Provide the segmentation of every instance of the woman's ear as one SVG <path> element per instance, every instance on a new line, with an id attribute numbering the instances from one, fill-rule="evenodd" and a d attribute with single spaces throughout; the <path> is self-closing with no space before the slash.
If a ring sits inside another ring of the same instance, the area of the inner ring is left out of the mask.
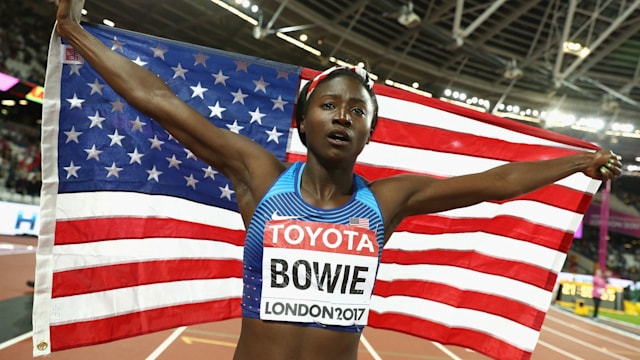
<path id="1" fill-rule="evenodd" d="M 304 133 L 305 115 L 302 115 L 300 119 L 300 121 L 298 125 L 299 127 L 298 132 L 300 133 Z"/>
<path id="2" fill-rule="evenodd" d="M 369 144 L 370 140 L 371 141 L 374 130 L 375 129 L 371 129 L 369 135 L 368 140 L 367 138 L 366 144 Z"/>

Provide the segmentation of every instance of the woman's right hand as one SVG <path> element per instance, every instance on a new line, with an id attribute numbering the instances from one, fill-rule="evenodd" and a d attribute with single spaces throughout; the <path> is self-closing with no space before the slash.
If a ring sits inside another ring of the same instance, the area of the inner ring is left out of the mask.
<path id="1" fill-rule="evenodd" d="M 57 18 L 58 26 L 70 23 L 74 23 L 78 24 L 81 19 L 81 11 L 84 5 L 84 0 L 60 0 L 58 4 L 57 14 Z"/>

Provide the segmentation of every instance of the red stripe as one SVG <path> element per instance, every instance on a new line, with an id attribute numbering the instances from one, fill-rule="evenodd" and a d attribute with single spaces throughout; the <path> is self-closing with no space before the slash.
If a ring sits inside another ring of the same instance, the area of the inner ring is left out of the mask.
<path id="1" fill-rule="evenodd" d="M 490 124 L 521 133 L 564 144 L 577 147 L 594 150 L 601 149 L 595 145 L 588 142 L 532 126 L 496 116 L 488 113 L 484 113 L 471 109 L 445 102 L 438 99 L 426 97 L 421 95 L 380 84 L 374 84 L 374 90 L 377 95 L 389 97 L 401 100 L 410 103 L 415 103 L 425 105 L 429 107 L 446 111 L 455 114 Z M 303 68 L 301 75 L 301 79 L 310 80 L 320 73 L 319 71 Z"/>
<path id="2" fill-rule="evenodd" d="M 516 200 L 528 200 L 535 201 L 562 209 L 576 212 L 581 214 L 585 213 L 592 199 L 591 195 L 562 186 L 552 184 L 537 190 L 506 201 L 490 201 L 493 203 L 504 203 Z M 397 169 L 360 164 L 356 164 L 355 169 L 356 173 L 371 181 L 387 177 L 410 173 L 425 175 L 438 178 L 438 177 L 428 174 L 407 171 Z M 292 162 L 299 161 L 306 161 L 306 156 L 292 153 L 287 153 L 286 161 Z"/>
<path id="3" fill-rule="evenodd" d="M 521 302 L 490 294 L 460 289 L 444 284 L 425 281 L 411 280 L 394 281 L 390 282 L 378 280 L 374 288 L 374 294 L 382 297 L 397 296 L 405 296 L 424 299 L 449 305 L 453 307 L 481 311 L 506 318 L 538 331 L 540 330 L 546 313 Z"/>
<path id="4" fill-rule="evenodd" d="M 551 291 L 554 287 L 557 274 L 553 272 L 531 264 L 497 258 L 472 251 L 441 250 L 443 249 L 420 251 L 409 251 L 390 249 L 386 249 L 383 253 L 383 258 L 382 262 L 405 265 L 424 264 L 441 265 L 445 265 L 468 269 L 488 274 L 496 275 L 533 285 L 544 290 Z"/>
<path id="5" fill-rule="evenodd" d="M 497 360 L 530 360 L 531 353 L 523 350 L 491 336 L 490 335 L 467 329 L 455 328 L 448 327 L 441 324 L 400 314 L 381 314 L 370 311 L 369 318 L 369 322 L 370 326 L 402 332 L 443 343 L 470 348 Z"/>
<path id="6" fill-rule="evenodd" d="M 222 300 L 173 306 L 121 315 L 97 320 L 50 326 L 51 342 L 51 350 L 56 351 L 84 346 L 99 344 L 125 338 L 173 328 L 177 327 L 241 317 L 241 299 L 236 298 Z"/>
<path id="7" fill-rule="evenodd" d="M 497 216 L 493 218 L 484 219 L 470 218 L 450 218 L 433 215 L 423 215 L 405 219 L 398 227 L 395 231 L 408 231 L 413 233 L 436 234 L 449 233 L 482 232 L 511 238 L 524 241 L 542 246 L 565 253 L 569 250 L 573 238 L 573 234 L 544 226 L 531 223 L 525 220 L 509 216 Z"/>
<path id="8" fill-rule="evenodd" d="M 232 278 L 242 278 L 242 261 L 238 260 L 183 259 L 179 260 L 153 261 L 103 266 L 58 272 L 53 274 L 52 298 L 76 295 L 142 285 L 186 280 Z"/>
<path id="9" fill-rule="evenodd" d="M 515 143 L 493 138 L 459 132 L 399 121 L 380 118 L 373 135 L 372 141 L 386 144 L 432 151 L 508 161 L 530 161 L 550 159 L 577 153 L 577 151 L 569 150 L 550 146 Z"/>
<path id="10" fill-rule="evenodd" d="M 201 239 L 221 241 L 240 246 L 244 245 L 245 230 L 235 230 L 174 219 L 158 218 L 143 218 L 113 217 L 111 218 L 98 218 L 81 220 L 59 221 L 56 224 L 55 245 L 61 245 L 120 239 L 138 239 L 155 237 Z"/>

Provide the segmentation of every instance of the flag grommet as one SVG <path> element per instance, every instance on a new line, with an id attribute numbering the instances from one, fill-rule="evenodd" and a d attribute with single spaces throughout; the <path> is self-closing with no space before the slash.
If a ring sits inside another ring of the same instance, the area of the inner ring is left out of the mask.
<path id="1" fill-rule="evenodd" d="M 37 349 L 40 351 L 45 351 L 48 347 L 48 343 L 43 341 L 37 344 Z"/>

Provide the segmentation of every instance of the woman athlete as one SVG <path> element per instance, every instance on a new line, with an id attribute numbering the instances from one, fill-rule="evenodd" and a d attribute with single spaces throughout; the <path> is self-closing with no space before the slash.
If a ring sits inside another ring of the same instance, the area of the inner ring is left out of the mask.
<path id="1" fill-rule="evenodd" d="M 377 104 L 369 83 L 354 70 L 341 69 L 324 73 L 301 92 L 298 102 L 297 118 L 299 133 L 307 147 L 307 164 L 286 164 L 248 138 L 216 127 L 203 116 L 179 99 L 159 77 L 106 47 L 81 27 L 71 9 L 82 5 L 71 0 L 61 0 L 57 15 L 57 30 L 127 103 L 155 120 L 192 152 L 231 180 L 247 234 L 245 246 L 244 271 L 246 281 L 243 308 L 242 329 L 234 356 L 235 360 L 327 359 L 356 360 L 363 319 L 358 309 L 367 310 L 376 269 L 369 266 L 372 258 L 376 267 L 380 250 L 401 221 L 406 217 L 449 210 L 489 200 L 504 200 L 524 194 L 578 172 L 595 179 L 612 180 L 621 174 L 621 158 L 609 151 L 576 154 L 544 161 L 511 163 L 480 173 L 444 179 L 415 175 L 401 175 L 368 182 L 353 174 L 356 159 L 370 139 L 377 119 Z M 348 272 L 349 280 L 316 279 L 327 287 L 317 290 L 349 305 L 356 312 L 349 317 L 357 319 L 348 324 L 325 321 L 295 321 L 279 317 L 285 306 L 297 306 L 300 312 L 309 311 L 325 298 L 295 299 L 296 291 L 307 287 L 312 278 L 291 278 L 291 266 L 303 266 L 307 269 L 314 268 L 316 276 L 326 268 Z M 336 244 L 321 242 L 323 232 L 339 233 L 347 241 L 334 254 L 323 250 Z M 366 217 L 370 220 L 369 229 L 355 228 L 343 213 L 355 218 Z M 289 240 L 306 241 L 301 250 L 283 240 L 289 230 Z M 297 256 L 301 252 L 309 256 L 304 264 Z"/>

